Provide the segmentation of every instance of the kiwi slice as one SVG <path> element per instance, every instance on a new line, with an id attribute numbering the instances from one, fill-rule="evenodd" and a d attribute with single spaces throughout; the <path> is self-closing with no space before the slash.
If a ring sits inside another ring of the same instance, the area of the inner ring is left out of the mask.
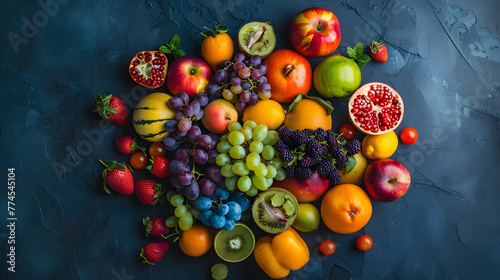
<path id="1" fill-rule="evenodd" d="M 269 22 L 249 22 L 241 27 L 238 34 L 238 42 L 240 50 L 243 53 L 247 56 L 258 55 L 264 58 L 273 52 L 276 44 L 276 37 L 273 28 Z"/>
<path id="2" fill-rule="evenodd" d="M 298 212 L 298 205 L 297 200 L 293 194 L 286 190 L 281 188 L 271 188 L 259 194 L 259 195 L 255 200 L 252 207 L 252 215 L 255 222 L 260 228 L 266 232 L 273 234 L 277 234 L 289 228 L 295 220 Z"/>
<path id="3" fill-rule="evenodd" d="M 219 230 L 215 237 L 214 242 L 214 248 L 218 256 L 223 260 L 229 262 L 239 262 L 244 260 L 253 252 L 255 245 L 255 238 L 253 233 L 251 229 L 247 226 L 241 222 L 237 222 L 234 228 L 230 231 L 223 230 Z"/>

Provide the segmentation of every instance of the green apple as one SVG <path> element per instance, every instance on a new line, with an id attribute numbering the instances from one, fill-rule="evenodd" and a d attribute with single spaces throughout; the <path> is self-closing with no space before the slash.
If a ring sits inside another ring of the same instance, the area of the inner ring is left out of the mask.
<path id="1" fill-rule="evenodd" d="M 313 81 L 315 89 L 323 96 L 328 97 L 347 98 L 360 86 L 361 80 L 361 71 L 357 64 L 353 60 L 337 54 L 326 58 L 321 61 L 315 69 L 313 75 Z"/>

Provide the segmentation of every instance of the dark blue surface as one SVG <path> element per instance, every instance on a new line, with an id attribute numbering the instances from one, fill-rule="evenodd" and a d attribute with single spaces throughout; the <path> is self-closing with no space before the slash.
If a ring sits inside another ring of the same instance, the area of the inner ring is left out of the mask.
<path id="1" fill-rule="evenodd" d="M 4 186 L 0 191 L 0 279 L 210 279 L 210 266 L 221 261 L 213 250 L 198 259 L 185 256 L 175 243 L 162 262 L 155 266 L 139 265 L 138 252 L 149 240 L 144 238 L 141 220 L 144 216 L 171 215 L 170 207 L 147 207 L 140 204 L 135 196 L 105 195 L 100 189 L 102 167 L 98 159 L 128 160 L 114 148 L 113 140 L 116 136 L 134 133 L 132 126 L 123 127 L 107 126 L 92 112 L 94 95 L 100 91 L 127 99 L 130 110 L 147 93 L 153 92 L 137 86 L 127 74 L 127 65 L 137 51 L 156 48 L 178 33 L 184 50 L 191 55 L 200 56 L 201 29 L 219 20 L 229 26 L 229 33 L 235 41 L 237 32 L 244 23 L 251 21 L 271 21 L 277 34 L 277 48 L 291 48 L 288 30 L 292 18 L 303 9 L 315 6 L 331 9 L 341 21 L 342 40 L 337 52 L 346 56 L 346 47 L 361 41 L 365 46 L 375 39 L 384 41 L 388 46 L 390 59 L 386 64 L 369 63 L 362 70 L 362 84 L 377 81 L 389 84 L 403 96 L 406 107 L 403 123 L 396 132 L 407 126 L 416 127 L 420 137 L 416 144 L 408 146 L 401 143 L 393 157 L 406 165 L 412 174 L 411 188 L 403 198 L 391 203 L 373 202 L 373 216 L 367 226 L 358 233 L 342 235 L 331 232 L 322 224 L 318 231 L 302 234 L 311 252 L 310 262 L 299 271 L 292 272 L 286 279 L 337 279 L 341 277 L 355 279 L 499 279 L 500 243 L 500 149 L 499 145 L 500 111 L 500 42 L 498 14 L 500 3 L 494 0 L 364 1 L 200 1 L 82 1 L 58 0 L 47 9 L 42 1 L 0 1 L 1 70 L 0 169 Z M 16 273 L 8 272 L 9 239 L 7 201 L 7 180 L 9 167 L 15 168 Z M 229 265 L 229 279 L 266 279 L 265 275 L 251 257 L 241 263 Z M 333 130 L 347 122 L 347 100 L 328 99 L 334 104 Z M 363 233 L 369 234 L 375 243 L 372 249 L 364 253 L 354 248 L 355 238 Z M 325 237 L 334 240 L 338 248 L 334 255 L 325 258 L 318 251 L 318 245 Z M 309 59 L 314 68 L 321 59 Z M 255 230 L 257 237 L 263 234 Z"/>

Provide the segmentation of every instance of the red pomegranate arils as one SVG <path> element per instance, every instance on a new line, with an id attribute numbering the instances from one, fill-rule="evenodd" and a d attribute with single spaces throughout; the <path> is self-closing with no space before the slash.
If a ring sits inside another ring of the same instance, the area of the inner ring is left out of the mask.
<path id="1" fill-rule="evenodd" d="M 129 72 L 132 78 L 138 83 L 146 87 L 151 88 L 157 88 L 161 86 L 165 81 L 166 76 L 167 72 L 167 64 L 168 60 L 164 54 L 158 51 L 144 51 L 137 54 L 132 60 L 129 67 Z"/>
<path id="2" fill-rule="evenodd" d="M 388 86 L 382 83 L 370 83 L 361 87 L 354 93 L 349 102 L 349 114 L 352 122 L 361 132 L 368 134 L 382 134 L 394 130 L 401 122 L 404 110 L 403 102 L 399 94 L 394 90 Z"/>

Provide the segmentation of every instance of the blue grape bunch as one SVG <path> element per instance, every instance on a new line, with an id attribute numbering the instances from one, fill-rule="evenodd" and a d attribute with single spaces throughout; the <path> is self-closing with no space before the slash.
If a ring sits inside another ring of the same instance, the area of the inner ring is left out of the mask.
<path id="1" fill-rule="evenodd" d="M 232 230 L 235 226 L 235 222 L 236 222 L 242 219 L 242 214 L 250 208 L 250 202 L 248 198 L 244 197 L 244 193 L 236 191 L 231 192 L 219 186 L 211 196 L 203 196 L 196 199 L 195 206 L 200 212 L 199 218 L 203 224 L 213 227 L 217 229 L 222 229 L 228 231 Z"/>

